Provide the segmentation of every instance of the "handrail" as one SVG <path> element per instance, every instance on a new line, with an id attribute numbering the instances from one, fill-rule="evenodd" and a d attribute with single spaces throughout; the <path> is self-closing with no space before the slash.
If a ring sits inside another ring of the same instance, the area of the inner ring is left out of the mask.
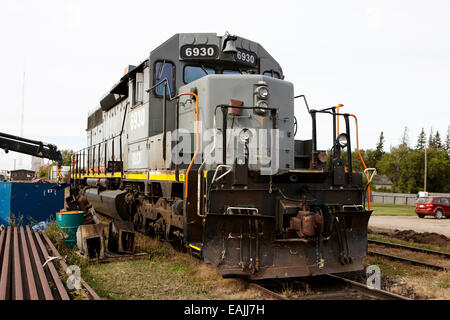
<path id="1" fill-rule="evenodd" d="M 185 197 L 187 200 L 188 194 L 188 176 L 191 168 L 194 162 L 199 150 L 199 113 L 198 102 L 198 98 L 197 94 L 189 92 L 190 93 L 182 93 L 178 94 L 175 98 L 178 98 L 185 95 L 190 95 L 195 97 L 196 101 L 196 149 L 193 158 L 192 158 L 185 175 Z"/>
<path id="2" fill-rule="evenodd" d="M 356 129 L 356 147 L 357 153 L 365 171 L 366 172 L 367 167 L 363 159 L 359 149 L 359 139 L 358 122 L 357 118 L 354 114 L 342 113 L 336 113 L 328 111 L 326 111 L 332 108 L 325 108 L 327 109 L 319 110 L 311 110 L 310 114 L 311 113 L 317 112 L 318 113 L 325 113 L 338 116 L 339 119 L 339 116 L 350 116 L 354 118 L 355 119 Z M 368 208 L 370 211 L 371 207 L 370 186 L 369 184 L 367 188 L 368 198 Z M 367 178 L 369 179 L 366 174 L 367 173 L 364 173 Z"/>
<path id="3" fill-rule="evenodd" d="M 348 114 L 351 116 L 355 119 L 356 131 L 356 147 L 358 155 L 362 164 L 364 168 L 364 172 L 367 178 L 369 177 L 366 174 L 367 167 L 360 153 L 359 148 L 359 139 L 358 126 L 358 122 L 357 117 L 353 114 Z M 370 186 L 370 181 L 369 180 L 367 189 L 368 197 L 368 208 L 370 211 L 371 207 Z"/>
<path id="4" fill-rule="evenodd" d="M 127 102 L 125 106 L 124 115 L 123 119 L 120 133 L 112 137 L 100 142 L 91 145 L 81 149 L 73 153 L 76 154 L 80 153 L 86 150 L 88 151 L 102 144 L 108 145 L 106 144 L 112 140 L 114 145 L 114 140 L 119 137 L 120 142 L 120 150 L 122 149 L 122 137 L 124 130 L 125 123 L 129 102 Z M 164 83 L 164 86 L 171 88 L 166 77 L 155 84 L 150 88 L 145 91 L 148 93 L 156 87 Z M 169 89 L 169 99 L 172 100 L 179 96 L 173 97 L 171 96 L 171 92 Z M 95 153 L 93 153 L 92 156 L 94 168 L 95 168 Z M 83 169 L 87 170 L 90 174 L 90 167 L 88 164 L 88 167 Z M 122 162 L 122 152 L 120 151 L 120 158 Z M 166 93 L 166 87 L 163 92 Z M 123 173 L 123 166 L 122 168 L 122 175 Z M 78 169 L 76 173 L 78 175 Z M 82 166 L 84 167 L 84 162 Z M 89 156 L 88 161 L 89 163 Z"/>

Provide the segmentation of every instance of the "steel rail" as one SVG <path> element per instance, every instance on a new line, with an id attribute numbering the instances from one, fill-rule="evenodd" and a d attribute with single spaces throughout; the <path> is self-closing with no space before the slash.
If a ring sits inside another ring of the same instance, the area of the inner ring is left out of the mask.
<path id="1" fill-rule="evenodd" d="M 13 268 L 14 272 L 13 273 L 13 294 L 12 298 L 15 300 L 24 300 L 24 294 L 22 278 L 22 272 L 20 254 L 20 246 L 19 242 L 18 229 L 14 227 L 13 232 L 13 261 L 14 259 Z"/>
<path id="2" fill-rule="evenodd" d="M 57 291 L 62 301 L 63 300 L 70 300 L 70 298 L 62 282 L 59 277 L 58 273 L 52 261 L 46 261 L 44 266 L 48 266 L 53 282 L 56 285 Z M 41 239 L 40 235 L 37 233 L 35 233 L 36 239 L 41 250 L 44 256 L 44 259 L 50 259 L 50 256 L 47 251 L 44 244 Z"/>
<path id="3" fill-rule="evenodd" d="M 326 276 L 333 279 L 344 283 L 350 285 L 350 287 L 364 294 L 385 300 L 413 300 L 409 298 L 404 296 L 403 296 L 390 292 L 383 290 L 369 287 L 365 284 L 344 278 L 331 274 L 327 274 Z"/>
<path id="4" fill-rule="evenodd" d="M 9 227 L 7 230 L 2 232 L 3 236 L 6 232 L 6 236 L 1 239 L 6 238 L 4 242 L 4 246 L 2 264 L 0 280 L 0 300 L 4 300 L 10 297 L 9 287 L 10 289 L 10 276 L 9 278 L 10 272 L 10 245 L 11 231 Z"/>
<path id="5" fill-rule="evenodd" d="M 80 279 L 81 283 L 91 297 L 92 300 L 102 300 L 102 299 L 80 276 Z M 54 245 L 45 233 L 42 236 L 52 252 L 53 256 L 60 257 L 60 255 L 58 251 Z M 63 259 L 59 259 L 59 263 L 62 270 L 64 272 L 69 276 L 72 275 L 72 274 L 66 263 Z"/>
<path id="6" fill-rule="evenodd" d="M 374 256 L 377 256 L 389 259 L 408 263 L 413 265 L 422 266 L 439 270 L 447 271 L 449 268 L 443 266 L 437 265 L 432 264 L 416 260 L 401 257 L 393 255 L 372 251 L 368 251 L 367 253 Z"/>
<path id="7" fill-rule="evenodd" d="M 27 234 L 31 250 L 31 254 L 32 258 L 33 266 L 37 273 L 37 287 L 43 291 L 43 295 L 45 300 L 53 300 L 54 298 L 49 285 L 47 281 L 44 270 L 42 266 L 43 262 L 41 262 L 37 248 L 35 242 L 34 242 L 32 233 L 28 225 L 26 228 L 26 234 Z"/>
<path id="8" fill-rule="evenodd" d="M 249 287 L 253 288 L 260 291 L 265 295 L 275 299 L 276 300 L 291 300 L 286 297 L 277 293 L 262 286 L 253 282 L 249 282 Z"/>
<path id="9" fill-rule="evenodd" d="M 394 248 L 407 249 L 412 251 L 425 253 L 429 254 L 438 255 L 445 257 L 450 258 L 450 253 L 448 253 L 440 251 L 432 250 L 421 248 L 405 245 L 376 240 L 368 239 L 368 242 L 371 243 L 385 246 Z"/>
<path id="10" fill-rule="evenodd" d="M 32 265 L 30 258 L 30 254 L 28 249 L 28 245 L 26 241 L 25 233 L 23 228 L 21 225 L 20 230 L 20 231 L 22 246 L 24 262 L 26 278 L 30 297 L 31 300 L 38 300 L 39 298 L 36 286 Z"/>
<path id="11" fill-rule="evenodd" d="M 70 297 L 63 283 L 60 278 L 54 259 L 58 259 L 61 267 L 59 270 L 64 272 L 70 276 L 71 272 L 53 244 L 45 234 L 36 231 L 32 231 L 29 226 L 25 227 L 10 227 L 0 231 L 0 300 L 70 300 Z M 92 299 L 101 299 L 89 285 L 80 278 L 83 286 L 88 295 Z M 49 255 L 50 250 L 54 256 Z"/>

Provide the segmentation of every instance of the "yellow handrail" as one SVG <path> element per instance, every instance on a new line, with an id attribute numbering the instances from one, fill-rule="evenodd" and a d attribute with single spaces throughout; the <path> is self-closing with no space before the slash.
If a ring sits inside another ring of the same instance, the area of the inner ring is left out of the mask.
<path id="1" fill-rule="evenodd" d="M 359 148 L 359 139 L 358 126 L 358 122 L 357 117 L 353 114 L 348 114 L 351 116 L 355 119 L 356 129 L 356 147 L 358 155 L 363 166 L 365 171 L 367 168 L 367 167 L 360 153 Z M 371 207 L 370 188 L 370 184 L 368 187 L 368 208 L 370 211 Z"/>
<path id="2" fill-rule="evenodd" d="M 195 97 L 196 101 L 196 149 L 194 155 L 186 172 L 185 182 L 185 197 L 187 200 L 188 192 L 188 175 L 197 155 L 197 154 L 199 150 L 199 119 L 198 100 L 198 96 L 194 93 L 181 93 L 176 96 L 176 98 L 178 98 L 185 95 L 190 95 Z"/>

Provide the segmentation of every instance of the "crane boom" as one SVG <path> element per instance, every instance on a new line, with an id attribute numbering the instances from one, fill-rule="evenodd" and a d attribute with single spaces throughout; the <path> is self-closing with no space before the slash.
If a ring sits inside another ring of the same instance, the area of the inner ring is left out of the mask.
<path id="1" fill-rule="evenodd" d="M 13 151 L 41 158 L 46 158 L 58 162 L 58 167 L 61 167 L 62 163 L 62 154 L 55 145 L 42 142 L 8 134 L 0 132 L 0 148 L 4 149 L 6 153 Z"/>

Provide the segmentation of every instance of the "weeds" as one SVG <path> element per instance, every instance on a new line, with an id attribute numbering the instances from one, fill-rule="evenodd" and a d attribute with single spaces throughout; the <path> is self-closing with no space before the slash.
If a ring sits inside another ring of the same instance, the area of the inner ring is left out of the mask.
<path id="1" fill-rule="evenodd" d="M 14 213 L 11 212 L 9 218 L 9 226 L 12 227 L 18 227 L 22 225 L 23 219 L 23 215 L 19 215 L 16 217 Z"/>
<path id="2" fill-rule="evenodd" d="M 450 289 L 450 280 L 446 279 L 447 280 L 441 280 L 438 285 L 440 289 L 441 288 L 446 289 Z"/>

